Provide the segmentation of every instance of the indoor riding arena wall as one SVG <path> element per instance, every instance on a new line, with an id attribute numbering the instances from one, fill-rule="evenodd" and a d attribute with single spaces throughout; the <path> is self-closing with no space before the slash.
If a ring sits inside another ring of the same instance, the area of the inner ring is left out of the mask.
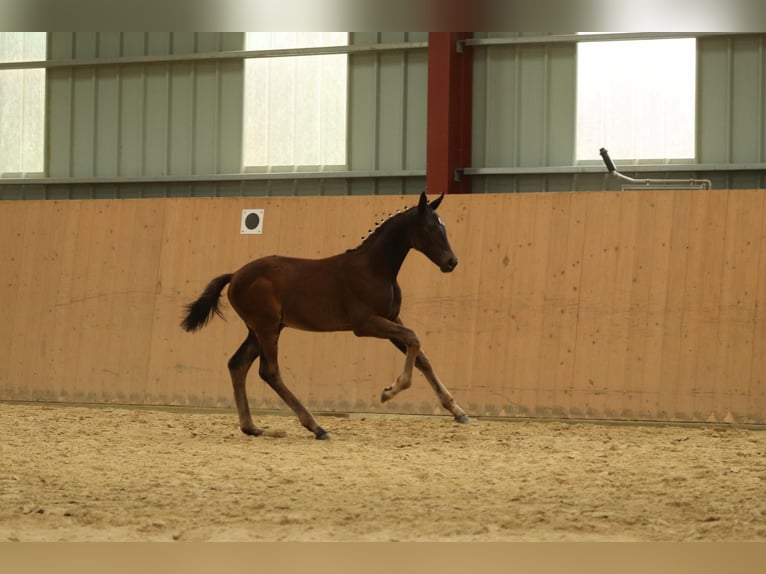
<path id="1" fill-rule="evenodd" d="M 439 210 L 460 263 L 454 273 L 443 274 L 419 252 L 410 254 L 399 277 L 404 299 L 401 317 L 417 334 L 437 373 L 461 405 L 473 416 L 766 423 L 766 190 L 715 190 L 516 194 L 447 196 Z M 379 220 L 417 200 L 412 196 L 12 201 L 0 203 L 0 400 L 233 407 L 226 361 L 245 337 L 246 329 L 229 306 L 202 331 L 190 335 L 179 328 L 183 305 L 196 298 L 210 279 L 266 254 L 325 257 L 358 245 Z M 316 334 L 287 329 L 280 339 L 281 370 L 286 383 L 315 412 L 444 414 L 423 376 L 417 374 L 411 388 L 383 406 L 379 402 L 381 390 L 392 383 L 402 368 L 403 356 L 387 341 L 355 338 L 351 333 Z M 257 409 L 286 409 L 252 369 L 248 383 L 251 405 Z M 262 235 L 240 235 L 241 212 L 252 207 L 264 209 Z"/>

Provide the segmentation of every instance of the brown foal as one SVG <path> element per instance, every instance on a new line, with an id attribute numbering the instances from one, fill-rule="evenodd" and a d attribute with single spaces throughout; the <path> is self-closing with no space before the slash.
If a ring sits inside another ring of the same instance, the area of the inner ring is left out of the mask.
<path id="1" fill-rule="evenodd" d="M 406 355 L 403 369 L 393 385 L 382 390 L 381 401 L 388 401 L 411 385 L 413 366 L 421 371 L 436 393 L 442 406 L 450 412 L 458 422 L 466 423 L 469 419 L 434 373 L 429 361 L 420 349 L 420 341 L 414 332 L 402 324 L 399 316 L 402 298 L 397 276 L 403 262 L 410 249 L 421 251 L 445 273 L 455 269 L 457 260 L 447 238 L 445 226 L 435 212 L 442 200 L 443 195 L 429 204 L 423 192 L 417 206 L 390 217 L 356 248 L 327 258 L 315 259 L 268 256 L 251 261 L 234 273 L 221 275 L 210 282 L 197 300 L 186 306 L 186 315 L 181 324 L 189 332 L 202 328 L 214 314 L 221 315 L 219 300 L 223 288 L 228 284 L 228 299 L 249 330 L 247 337 L 228 362 L 241 429 L 245 434 L 257 436 L 264 432 L 253 424 L 246 392 L 246 376 L 254 360 L 260 356 L 259 374 L 293 411 L 304 427 L 313 432 L 317 439 L 328 439 L 329 435 L 283 382 L 278 365 L 278 341 L 281 330 L 286 327 L 318 332 L 351 331 L 357 336 L 387 338 Z"/>

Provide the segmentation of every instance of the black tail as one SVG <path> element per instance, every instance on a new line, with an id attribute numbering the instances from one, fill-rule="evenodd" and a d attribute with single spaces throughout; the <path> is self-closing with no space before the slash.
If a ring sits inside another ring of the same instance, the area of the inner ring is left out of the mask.
<path id="1" fill-rule="evenodd" d="M 186 314 L 185 318 L 181 321 L 181 327 L 185 330 L 190 332 L 195 331 L 205 326 L 214 313 L 222 317 L 221 311 L 219 307 L 219 298 L 224 287 L 231 281 L 233 274 L 225 274 L 214 279 L 208 284 L 199 298 L 195 301 L 185 306 Z"/>

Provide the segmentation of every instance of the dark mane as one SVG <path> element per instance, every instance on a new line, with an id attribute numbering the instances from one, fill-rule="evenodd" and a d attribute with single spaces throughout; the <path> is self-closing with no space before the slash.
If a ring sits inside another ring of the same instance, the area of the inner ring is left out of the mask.
<path id="1" fill-rule="evenodd" d="M 399 221 L 409 212 L 415 209 L 415 207 L 410 208 L 406 207 L 404 209 L 389 215 L 387 219 L 381 221 L 375 224 L 375 228 L 370 230 L 368 236 L 364 237 L 362 243 L 355 247 L 347 250 L 346 253 L 356 251 L 393 226 L 395 222 Z"/>

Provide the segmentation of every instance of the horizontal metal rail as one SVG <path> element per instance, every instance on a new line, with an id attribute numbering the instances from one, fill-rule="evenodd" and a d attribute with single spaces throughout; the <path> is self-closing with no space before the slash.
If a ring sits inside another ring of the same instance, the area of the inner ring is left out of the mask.
<path id="1" fill-rule="evenodd" d="M 246 50 L 157 55 L 75 59 L 64 59 L 18 62 L 0 62 L 0 70 L 29 69 L 46 69 L 101 66 L 190 62 L 218 61 L 286 57 L 347 54 L 351 55 L 399 51 L 406 51 L 426 49 L 429 43 L 425 42 L 409 42 L 353 45 L 262 50 Z"/>
<path id="2" fill-rule="evenodd" d="M 366 170 L 338 171 L 299 171 L 217 174 L 145 176 L 125 176 L 89 177 L 83 176 L 61 177 L 46 177 L 38 175 L 11 177 L 0 177 L 0 185 L 82 185 L 115 184 L 191 183 L 249 181 L 352 179 L 373 179 L 426 177 L 426 169 L 419 170 L 390 170 L 386 171 Z M 472 176 L 497 176 L 602 174 L 608 176 L 602 165 L 587 165 L 559 166 L 507 167 L 463 168 L 456 170 L 455 177 Z M 622 166 L 623 170 L 629 173 L 668 173 L 681 172 L 685 173 L 761 171 L 766 172 L 766 163 L 710 163 L 706 164 L 641 164 Z"/>
<path id="3" fill-rule="evenodd" d="M 458 52 L 465 46 L 472 46 L 481 47 L 511 45 L 529 45 L 603 42 L 612 41 L 643 40 L 672 39 L 697 38 L 716 36 L 740 36 L 745 34 L 714 32 L 697 32 L 657 33 L 638 32 L 634 33 L 606 33 L 584 34 L 562 34 L 483 38 L 471 38 L 458 41 Z"/>
<path id="4" fill-rule="evenodd" d="M 32 186 L 37 185 L 58 185 L 141 184 L 206 183 L 260 181 L 293 180 L 362 179 L 426 177 L 426 170 L 395 170 L 391 171 L 350 171 L 276 172 L 223 174 L 181 175 L 149 176 L 71 177 L 28 177 L 0 178 L 0 185 Z"/>
<path id="5" fill-rule="evenodd" d="M 75 59 L 63 59 L 17 62 L 0 62 L 0 70 L 29 69 L 47 69 L 98 66 L 188 62 L 216 61 L 284 57 L 329 55 L 340 54 L 364 54 L 397 51 L 425 50 L 429 46 L 427 41 L 420 42 L 407 42 L 296 48 L 261 50 L 245 50 L 157 55 Z M 663 39 L 696 38 L 712 36 L 740 36 L 744 34 L 708 32 L 709 33 L 615 33 L 543 35 L 489 38 L 474 38 L 458 41 L 458 51 L 464 46 L 492 46 L 592 42 Z"/>
<path id="6" fill-rule="evenodd" d="M 745 171 L 766 171 L 766 163 L 721 163 L 687 164 L 671 163 L 673 164 L 631 164 L 623 166 L 623 170 L 632 173 L 661 173 L 684 172 L 722 172 Z M 517 175 L 570 175 L 596 173 L 605 173 L 602 165 L 591 165 L 559 166 L 509 167 L 474 168 L 465 168 L 458 170 L 461 175 L 476 176 Z"/>

